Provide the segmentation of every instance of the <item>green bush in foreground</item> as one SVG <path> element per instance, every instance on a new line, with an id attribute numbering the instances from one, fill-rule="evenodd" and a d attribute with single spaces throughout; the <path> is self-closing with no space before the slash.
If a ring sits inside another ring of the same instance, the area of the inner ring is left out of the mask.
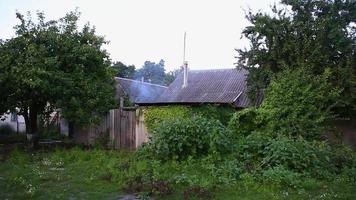
<path id="1" fill-rule="evenodd" d="M 153 131 L 153 136 L 147 148 L 152 151 L 154 157 L 159 159 L 166 160 L 172 159 L 177 160 L 181 160 L 190 157 L 196 158 L 210 154 L 223 153 L 227 153 L 231 145 L 231 141 L 223 125 L 218 120 L 211 120 L 198 116 L 194 116 L 189 118 L 179 118 L 166 120 L 159 124 Z"/>

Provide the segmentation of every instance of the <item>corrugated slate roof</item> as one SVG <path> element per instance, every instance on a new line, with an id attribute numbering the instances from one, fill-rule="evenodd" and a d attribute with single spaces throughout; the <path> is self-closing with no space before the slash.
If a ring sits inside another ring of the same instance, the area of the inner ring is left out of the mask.
<path id="1" fill-rule="evenodd" d="M 155 84 L 128 79 L 124 78 L 116 77 L 115 79 L 120 82 L 119 83 L 120 87 L 124 90 L 125 94 L 128 95 L 130 101 L 138 104 L 143 103 L 154 103 L 158 96 L 162 94 L 167 88 L 167 87 Z"/>
<path id="2" fill-rule="evenodd" d="M 243 69 L 239 70 L 235 69 L 217 69 L 215 70 L 189 70 L 188 75 L 188 86 L 182 89 L 183 79 L 183 73 L 179 74 L 173 83 L 171 83 L 167 89 L 157 98 L 154 101 L 148 102 L 141 101 L 142 104 L 166 104 L 189 103 L 228 103 L 233 104 L 237 107 L 247 107 L 250 103 L 247 97 L 246 77 L 249 72 Z"/>

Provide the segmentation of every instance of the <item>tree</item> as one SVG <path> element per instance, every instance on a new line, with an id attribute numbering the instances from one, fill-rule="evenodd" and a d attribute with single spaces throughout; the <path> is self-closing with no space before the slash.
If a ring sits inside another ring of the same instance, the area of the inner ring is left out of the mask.
<path id="1" fill-rule="evenodd" d="M 112 68 L 116 71 L 116 76 L 119 77 L 132 79 L 134 76 L 136 72 L 136 69 L 134 65 L 126 65 L 121 62 L 115 62 L 112 64 Z"/>
<path id="2" fill-rule="evenodd" d="M 274 74 L 287 69 L 294 69 L 307 66 L 310 71 L 315 75 L 321 75 L 326 68 L 331 68 L 331 74 L 330 81 L 334 86 L 342 89 L 341 101 L 345 108 L 339 107 L 339 113 L 346 115 L 353 116 L 356 112 L 356 42 L 356 2 L 347 0 L 282 0 L 281 4 L 286 7 L 282 8 L 272 7 L 273 15 L 270 15 L 259 12 L 255 14 L 249 12 L 247 18 L 252 24 L 244 29 L 243 34 L 250 42 L 250 49 L 238 49 L 238 67 L 246 68 L 250 71 L 248 81 L 249 92 L 251 99 L 255 99 L 261 90 L 266 88 Z"/>
<path id="3" fill-rule="evenodd" d="M 143 78 L 145 82 L 151 82 L 149 83 L 159 84 L 163 85 L 165 77 L 164 60 L 161 59 L 159 63 L 148 61 L 145 62 L 142 68 L 138 69 L 135 75 L 135 79 L 140 80 Z"/>
<path id="4" fill-rule="evenodd" d="M 320 139 L 320 135 L 325 127 L 325 123 L 334 118 L 334 114 L 331 110 L 338 100 L 340 91 L 331 84 L 329 80 L 331 73 L 331 69 L 326 69 L 322 75 L 315 76 L 307 68 L 299 68 L 294 70 L 288 69 L 279 73 L 273 78 L 266 91 L 266 99 L 258 109 L 259 117 L 261 119 L 255 121 L 263 122 L 266 126 L 263 130 L 274 134 L 276 133 L 293 137 L 302 136 L 306 139 Z"/>
<path id="5" fill-rule="evenodd" d="M 179 73 L 181 73 L 182 69 L 175 69 L 175 70 L 167 72 L 166 74 L 165 72 L 165 77 L 163 81 L 163 84 L 167 86 L 174 81 Z"/>
<path id="6" fill-rule="evenodd" d="M 80 31 L 77 24 L 80 14 L 75 11 L 58 20 L 45 21 L 44 13 L 37 13 L 38 23 L 34 22 L 29 13 L 27 19 L 20 13 L 16 14 L 21 23 L 15 27 L 16 37 L 1 42 L 0 51 L 0 76 L 1 94 L 0 109 L 2 113 L 8 110 L 18 109 L 18 113 L 24 116 L 25 120 L 27 133 L 32 134 L 37 133 L 37 126 L 38 116 L 48 114 L 60 108 L 64 117 L 70 122 L 82 124 L 95 123 L 99 117 L 115 105 L 114 97 L 113 74 L 107 52 L 101 48 L 106 42 L 104 38 L 95 34 L 95 29 L 86 24 Z"/>

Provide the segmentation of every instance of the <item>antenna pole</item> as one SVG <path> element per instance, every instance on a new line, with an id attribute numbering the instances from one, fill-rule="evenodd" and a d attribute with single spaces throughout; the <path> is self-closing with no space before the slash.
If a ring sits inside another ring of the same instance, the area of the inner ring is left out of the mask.
<path id="1" fill-rule="evenodd" d="M 183 53 L 183 65 L 185 62 L 185 57 L 186 43 L 186 32 L 184 32 L 184 40 Z"/>

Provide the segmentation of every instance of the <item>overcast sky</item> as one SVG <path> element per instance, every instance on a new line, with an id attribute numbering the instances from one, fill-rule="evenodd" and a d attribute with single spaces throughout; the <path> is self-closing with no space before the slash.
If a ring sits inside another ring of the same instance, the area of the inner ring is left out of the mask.
<path id="1" fill-rule="evenodd" d="M 98 1 L 82 0 L 58 0 L 54 1 L 36 0 L 0 0 L 0 38 L 4 39 L 12 37 L 14 33 L 13 26 L 19 22 L 15 17 L 16 10 L 24 13 L 30 10 L 34 14 L 36 10 L 44 11 L 47 19 L 58 19 L 77 7 L 81 13 L 81 25 L 88 21 L 96 26 L 97 32 L 111 42 L 106 47 L 113 61 L 121 61 L 126 64 L 133 64 L 137 67 L 141 67 L 146 60 L 158 62 L 161 58 L 166 61 L 166 69 L 171 70 L 177 68 L 182 64 L 183 50 L 183 39 L 184 31 L 187 31 L 187 38 L 186 59 L 189 63 L 190 68 L 197 69 L 220 68 L 230 68 L 235 66 L 237 52 L 233 49 L 248 46 L 248 41 L 241 39 L 241 31 L 248 23 L 245 17 L 245 12 L 249 7 L 254 11 L 262 10 L 268 12 L 270 8 L 277 0 L 153 0 L 102 0 Z"/>

